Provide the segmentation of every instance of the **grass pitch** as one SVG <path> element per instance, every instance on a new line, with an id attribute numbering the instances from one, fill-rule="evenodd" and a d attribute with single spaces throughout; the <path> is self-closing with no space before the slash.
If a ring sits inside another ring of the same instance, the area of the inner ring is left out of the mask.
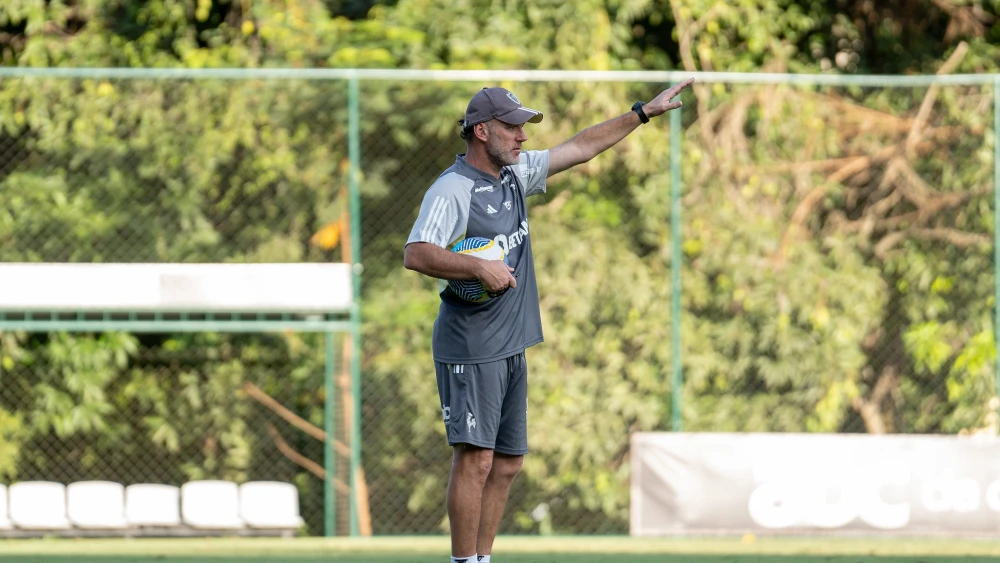
<path id="1" fill-rule="evenodd" d="M 505 536 L 497 539 L 493 555 L 494 563 L 757 563 L 1000 563 L 1000 540 L 956 539 L 731 538 L 653 539 L 622 537 L 558 537 L 554 538 Z M 448 561 L 449 543 L 446 537 L 388 537 L 384 538 L 301 538 L 291 539 L 237 538 L 157 539 L 76 539 L 0 540 L 0 561 L 32 563 L 233 563 L 240 561 L 255 563 L 443 563 Z"/>

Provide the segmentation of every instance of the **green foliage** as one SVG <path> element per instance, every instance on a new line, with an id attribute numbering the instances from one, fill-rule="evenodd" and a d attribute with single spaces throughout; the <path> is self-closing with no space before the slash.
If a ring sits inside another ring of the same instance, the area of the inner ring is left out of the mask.
<path id="1" fill-rule="evenodd" d="M 17 475 L 16 471 L 23 439 L 23 424 L 20 416 L 11 413 L 5 410 L 0 410 L 0 453 L 2 457 L 0 463 L 0 479 L 10 479 Z"/>
<path id="2" fill-rule="evenodd" d="M 669 429 L 671 392 L 682 392 L 685 430 L 766 431 L 971 432 L 990 424 L 994 390 L 991 92 L 974 88 L 894 89 L 697 85 L 684 99 L 682 139 L 666 139 L 664 120 L 642 127 L 613 150 L 549 181 L 549 193 L 534 202 L 531 216 L 546 343 L 529 351 L 531 448 L 504 531 L 622 532 L 627 521 L 630 432 Z M 0 59 L 27 66 L 537 68 L 829 72 L 935 72 L 953 54 L 955 72 L 996 72 L 998 29 L 994 4 L 921 2 L 920 9 L 786 0 L 725 3 L 691 0 L 440 2 L 405 0 L 373 6 L 365 18 L 312 1 L 125 0 L 57 2 L 11 0 L 0 5 Z M 312 234 L 342 217 L 346 176 L 346 87 L 336 82 L 219 80 L 63 80 L 35 78 L 0 81 L 0 238 L 8 261 L 331 261 L 342 255 L 310 244 Z M 4 334 L 0 344 L 0 478 L 167 480 L 218 477 L 238 480 L 279 474 L 303 488 L 305 508 L 320 509 L 317 481 L 297 467 L 268 465 L 274 450 L 262 411 L 239 391 L 251 381 L 314 424 L 322 425 L 322 349 L 314 337 L 67 335 Z M 438 301 L 432 282 L 401 268 L 401 249 L 423 191 L 462 148 L 454 125 L 476 84 L 363 83 L 365 292 L 364 399 L 365 464 L 377 533 L 430 532 L 444 523 L 443 498 L 448 460 L 430 356 L 430 332 Z M 529 148 L 547 148 L 655 93 L 659 84 L 504 83 L 547 117 L 529 132 Z M 683 390 L 670 390 L 670 142 L 683 142 Z M 143 466 L 120 467 L 127 455 L 147 460 Z"/>

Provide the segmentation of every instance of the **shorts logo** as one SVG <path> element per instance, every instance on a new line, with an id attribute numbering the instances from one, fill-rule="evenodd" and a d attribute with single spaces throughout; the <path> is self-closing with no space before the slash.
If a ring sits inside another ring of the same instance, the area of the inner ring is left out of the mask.
<path id="1" fill-rule="evenodd" d="M 442 405 L 442 411 L 444 422 L 449 422 L 450 420 L 450 406 Z"/>
<path id="2" fill-rule="evenodd" d="M 471 430 L 476 428 L 476 419 L 472 413 L 470 412 L 471 413 L 467 413 L 467 423 L 468 431 L 471 432 Z"/>
<path id="3" fill-rule="evenodd" d="M 464 373 L 464 365 L 453 365 L 452 368 L 453 373 L 459 374 L 460 373 Z"/>

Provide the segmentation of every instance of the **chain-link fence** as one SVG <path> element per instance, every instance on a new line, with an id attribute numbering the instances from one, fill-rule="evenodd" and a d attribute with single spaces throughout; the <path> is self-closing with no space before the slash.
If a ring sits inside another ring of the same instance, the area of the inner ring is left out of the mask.
<path id="1" fill-rule="evenodd" d="M 703 160 L 685 164 L 685 260 L 691 265 L 685 279 L 688 330 L 684 331 L 686 376 L 684 411 L 687 427 L 694 430 L 946 433 L 971 432 L 995 426 L 993 329 L 994 293 L 993 205 L 994 141 L 990 126 L 993 89 L 977 87 L 885 88 L 809 88 L 717 85 L 697 98 L 699 118 L 687 130 L 686 144 Z"/>
<path id="2" fill-rule="evenodd" d="M 546 342 L 530 350 L 529 437 L 532 451 L 512 492 L 501 533 L 622 533 L 628 530 L 629 434 L 649 430 L 830 432 L 995 433 L 993 205 L 994 142 L 993 87 L 974 85 L 874 87 L 727 83 L 705 80 L 684 96 L 682 139 L 671 139 L 666 117 L 656 119 L 595 160 L 551 178 L 547 194 L 531 199 L 531 224 Z M 4 78 L 0 85 L 0 236 L 6 261 L 341 261 L 349 244 L 348 88 L 345 80 Z M 312 471 L 323 460 L 321 443 L 296 430 L 261 402 L 258 390 L 316 426 L 322 426 L 322 344 L 318 336 L 4 334 L 0 418 L 2 478 L 175 483 L 208 475 L 239 480 L 266 478 L 297 483 L 310 534 L 323 533 L 322 479 Z M 429 338 L 437 306 L 433 281 L 402 268 L 402 249 L 426 188 L 464 149 L 456 124 L 479 81 L 360 80 L 363 301 L 362 416 L 364 478 L 374 534 L 438 533 L 447 528 L 444 496 L 451 453 L 443 436 Z M 502 83 L 546 119 L 527 128 L 529 150 L 550 147 L 658 92 L 665 84 L 543 79 Z M 680 428 L 671 428 L 672 338 L 681 339 L 683 377 Z M 683 239 L 671 238 L 671 166 L 680 166 Z M 671 258 L 682 256 L 682 317 L 671 316 Z M 338 494 L 338 533 L 346 532 L 346 496 Z M 669 144 L 678 142 L 682 159 L 671 162 Z"/>
<path id="3" fill-rule="evenodd" d="M 4 203 L 0 218 L 5 261 L 84 262 L 269 262 L 342 261 L 339 225 L 344 214 L 346 93 L 342 83 L 310 81 L 71 79 L 11 78 L 0 83 L 0 192 Z M 295 483 L 301 491 L 300 506 L 310 534 L 324 533 L 323 444 L 278 416 L 269 399 L 321 430 L 324 426 L 324 354 L 321 335 L 86 335 L 4 334 L 3 371 L 0 381 L 0 412 L 6 422 L 0 443 L 8 447 L 3 474 L 7 480 L 49 479 L 66 483 L 84 479 L 108 479 L 128 484 L 154 482 L 178 485 L 193 479 L 277 480 Z M 348 531 L 347 495 L 338 497 L 337 529 Z M 338 407 L 336 438 L 343 444 L 349 427 Z M 339 481 L 347 482 L 347 456 L 337 455 Z"/>
<path id="4" fill-rule="evenodd" d="M 6 478 L 19 481 L 43 480 L 67 483 L 103 479 L 129 485 L 139 483 L 162 483 L 178 486 L 197 479 L 221 479 L 236 482 L 271 480 L 293 483 L 300 489 L 300 510 L 310 534 L 324 533 L 323 471 L 302 459 L 323 463 L 323 443 L 295 428 L 270 406 L 272 400 L 295 412 L 319 428 L 323 427 L 323 358 L 314 336 L 258 337 L 220 337 L 202 334 L 177 336 L 108 334 L 99 336 L 65 334 L 21 336 L 5 334 L 5 350 L 14 358 L 12 369 L 5 369 L 1 385 Z M 348 511 L 342 499 L 338 523 L 346 531 Z"/>

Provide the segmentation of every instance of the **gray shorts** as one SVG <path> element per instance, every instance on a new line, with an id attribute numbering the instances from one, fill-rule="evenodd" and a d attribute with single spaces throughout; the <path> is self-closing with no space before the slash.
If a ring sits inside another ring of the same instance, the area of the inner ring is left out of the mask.
<path id="1" fill-rule="evenodd" d="M 479 364 L 448 364 L 435 362 L 438 388 L 449 446 L 466 443 L 510 455 L 523 455 L 527 453 L 527 367 L 524 352 L 498 361 Z"/>

